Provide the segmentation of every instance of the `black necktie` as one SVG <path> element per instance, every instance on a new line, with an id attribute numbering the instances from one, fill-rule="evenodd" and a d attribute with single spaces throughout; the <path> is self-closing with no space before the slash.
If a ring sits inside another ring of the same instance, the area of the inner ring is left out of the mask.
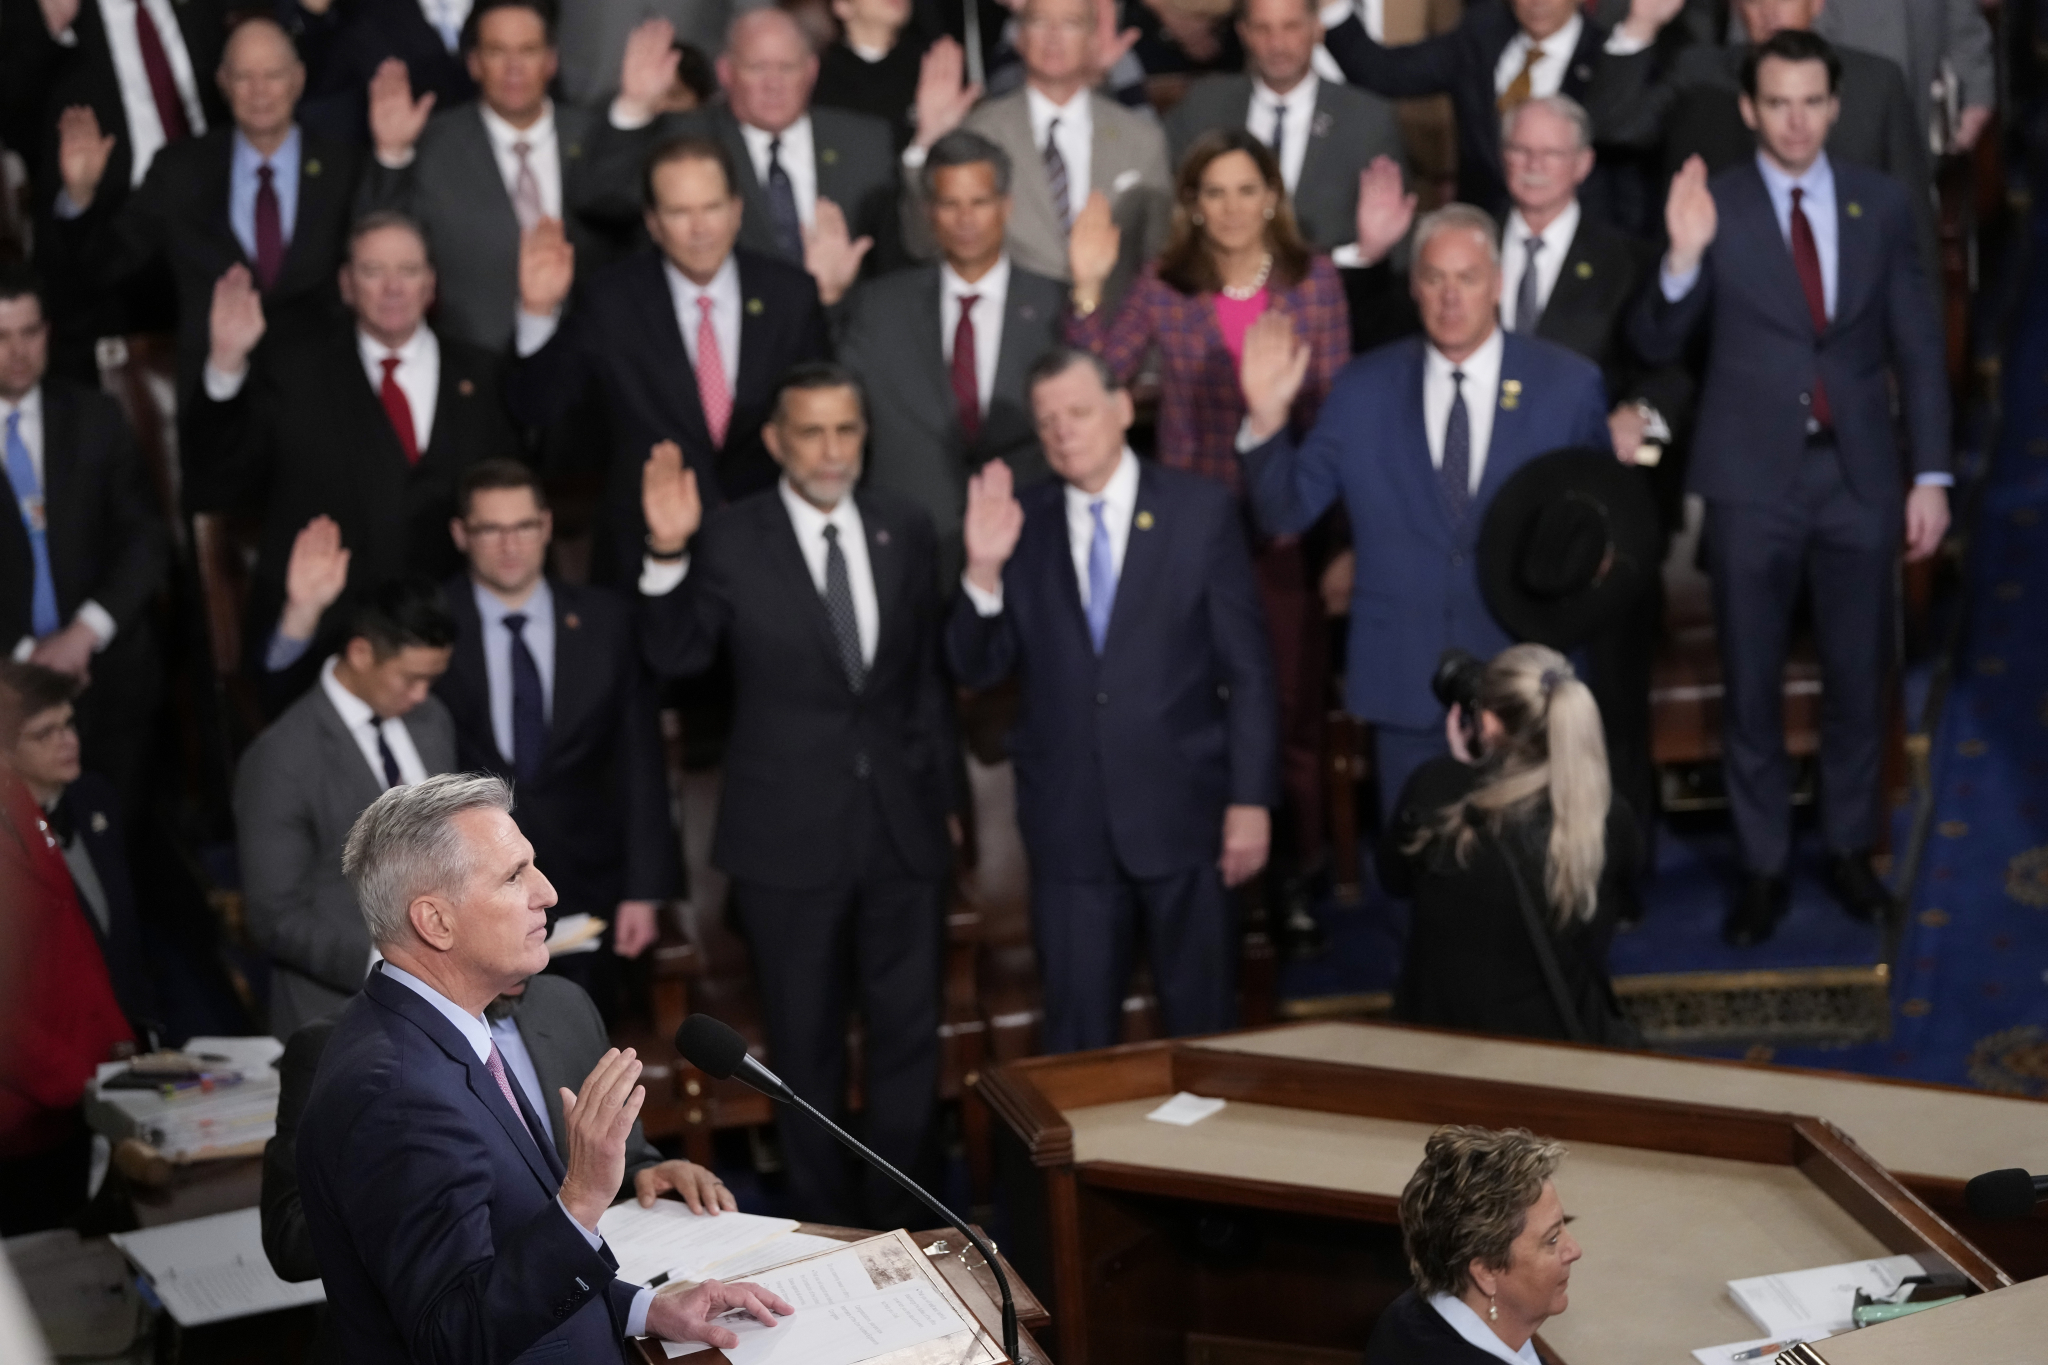
<path id="1" fill-rule="evenodd" d="M 804 247 L 800 217 L 789 177 L 779 158 L 781 142 L 778 136 L 769 143 L 767 199 L 772 230 L 780 251 L 793 262 L 801 264 L 804 258 Z"/>
<path id="2" fill-rule="evenodd" d="M 1537 257 L 1544 243 L 1539 236 L 1530 235 L 1525 238 L 1525 253 L 1522 273 L 1516 293 L 1515 332 L 1522 335 L 1533 335 L 1540 319 L 1539 288 Z"/>
<path id="3" fill-rule="evenodd" d="M 510 635 L 510 668 L 512 683 L 511 712 L 513 739 L 512 759 L 516 778 L 521 782 L 532 781 L 538 774 L 546 743 L 547 729 L 540 672 L 536 660 L 523 638 L 523 630 L 529 619 L 524 613 L 515 612 L 504 615 L 503 623 Z"/>
<path id="4" fill-rule="evenodd" d="M 838 527 L 828 522 L 823 531 L 827 546 L 824 602 L 850 688 L 857 693 L 863 689 L 866 667 L 864 662 L 846 560 L 838 541 Z"/>
<path id="5" fill-rule="evenodd" d="M 376 739 L 378 753 L 388 789 L 402 785 L 400 770 L 394 754 L 389 746 L 382 728 L 383 720 L 373 716 L 370 724 Z"/>
<path id="6" fill-rule="evenodd" d="M 1284 164 L 1284 127 L 1286 112 L 1285 104 L 1276 102 L 1273 107 L 1273 122 L 1269 146 L 1275 161 Z"/>
<path id="7" fill-rule="evenodd" d="M 1463 371 L 1453 369 L 1454 394 L 1446 422 L 1439 476 L 1443 494 L 1455 524 L 1462 524 L 1470 505 L 1470 453 L 1471 437 L 1469 415 L 1462 389 Z"/>

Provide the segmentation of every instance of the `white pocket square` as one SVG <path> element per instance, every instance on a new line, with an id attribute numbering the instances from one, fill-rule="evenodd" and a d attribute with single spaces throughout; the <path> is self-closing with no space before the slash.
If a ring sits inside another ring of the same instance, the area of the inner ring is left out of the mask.
<path id="1" fill-rule="evenodd" d="M 1125 171 L 1117 175 L 1113 181 L 1112 194 L 1119 195 L 1137 185 L 1142 180 L 1142 173 L 1135 169 Z"/>

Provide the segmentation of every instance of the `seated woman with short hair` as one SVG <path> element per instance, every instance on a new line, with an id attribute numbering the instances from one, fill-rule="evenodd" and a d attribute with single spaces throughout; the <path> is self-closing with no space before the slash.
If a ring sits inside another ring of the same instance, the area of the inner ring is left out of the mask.
<path id="1" fill-rule="evenodd" d="M 1571 1234 L 1552 1177 L 1567 1151 L 1562 1144 L 1538 1138 L 1522 1128 L 1497 1131 L 1473 1126 L 1444 1126 L 1430 1136 L 1422 1162 L 1404 1189 L 1399 1208 L 1404 1245 L 1416 1283 L 1382 1312 L 1366 1351 L 1365 1365 L 1541 1365 L 1532 1339 L 1545 1320 L 1567 1309 L 1570 1269 L 1583 1253 Z"/>

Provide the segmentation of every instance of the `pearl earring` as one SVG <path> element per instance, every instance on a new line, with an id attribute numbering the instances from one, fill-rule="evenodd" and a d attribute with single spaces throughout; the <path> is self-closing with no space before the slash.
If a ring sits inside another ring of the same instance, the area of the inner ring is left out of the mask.
<path id="1" fill-rule="evenodd" d="M 1191 214 L 1191 222 L 1198 227 L 1204 223 L 1204 216 L 1201 212 L 1197 211 Z"/>
<path id="2" fill-rule="evenodd" d="M 1272 220 L 1275 216 L 1275 209 L 1271 207 L 1267 207 L 1264 211 L 1264 216 L 1266 220 Z"/>
<path id="3" fill-rule="evenodd" d="M 1492 1296 L 1489 1296 L 1489 1307 L 1488 1318 L 1490 1322 L 1497 1322 L 1498 1318 L 1497 1307 Z"/>

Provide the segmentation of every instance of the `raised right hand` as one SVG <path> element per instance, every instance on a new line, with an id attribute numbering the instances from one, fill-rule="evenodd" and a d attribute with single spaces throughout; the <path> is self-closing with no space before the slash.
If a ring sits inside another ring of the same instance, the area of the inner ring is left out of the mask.
<path id="1" fill-rule="evenodd" d="M 960 43 L 949 37 L 942 37 L 929 47 L 922 58 L 915 98 L 916 146 L 927 149 L 941 137 L 959 126 L 981 95 L 981 87 L 964 85 L 965 55 Z"/>
<path id="2" fill-rule="evenodd" d="M 1115 269 L 1119 260 L 1121 233 L 1113 218 L 1109 199 L 1099 190 L 1092 190 L 1072 225 L 1068 247 L 1069 263 L 1076 300 L 1092 303 L 1099 299 L 1101 289 Z"/>
<path id="3" fill-rule="evenodd" d="M 684 550 L 701 525 L 702 509 L 694 471 L 686 467 L 679 444 L 669 439 L 655 444 L 643 468 L 642 505 L 651 548 L 667 556 Z"/>
<path id="4" fill-rule="evenodd" d="M 963 526 L 968 578 L 979 589 L 993 593 L 999 589 L 1002 569 L 1015 550 L 1024 523 L 1021 505 L 1014 496 L 1014 478 L 1006 462 L 995 458 L 970 478 Z"/>
<path id="5" fill-rule="evenodd" d="M 102 136 L 96 114 L 90 106 L 68 106 L 60 115 L 58 160 L 61 179 L 71 202 L 82 211 L 92 203 L 116 142 L 114 135 Z"/>
<path id="6" fill-rule="evenodd" d="M 1312 354 L 1308 343 L 1297 334 L 1292 317 L 1280 309 L 1268 309 L 1247 330 L 1240 370 L 1240 382 L 1254 438 L 1268 439 L 1286 425 L 1294 400 L 1304 383 Z"/>
<path id="7" fill-rule="evenodd" d="M 417 99 L 413 98 L 408 69 L 402 60 L 391 56 L 378 65 L 368 88 L 369 123 L 376 152 L 381 158 L 398 159 L 410 153 L 420 137 L 436 100 L 435 92 L 430 91 Z"/>
<path id="8" fill-rule="evenodd" d="M 613 1049 L 606 1051 L 586 1079 L 580 1093 L 559 1087 L 564 1122 L 568 1128 L 568 1168 L 558 1194 L 563 1205 L 578 1222 L 592 1231 L 617 1194 L 624 1177 L 627 1138 L 643 1104 L 646 1088 L 637 1084 L 643 1067 L 633 1049 Z"/>
<path id="9" fill-rule="evenodd" d="M 346 587 L 351 551 L 343 546 L 339 525 L 324 513 L 311 520 L 296 534 L 287 564 L 286 601 L 278 626 L 279 633 L 292 640 L 311 640 L 324 611 L 336 601 Z"/>
<path id="10" fill-rule="evenodd" d="M 1389 156 L 1379 155 L 1360 172 L 1359 193 L 1355 219 L 1356 245 L 1364 265 L 1375 265 L 1406 236 L 1416 214 L 1419 197 L 1406 189 L 1400 165 Z"/>
<path id="11" fill-rule="evenodd" d="M 1669 248 L 1666 261 L 1674 275 L 1686 275 L 1696 268 L 1717 233 L 1717 208 L 1708 184 L 1708 169 L 1699 154 L 1688 158 L 1671 182 L 1665 213 Z"/>
<path id="12" fill-rule="evenodd" d="M 243 372 L 249 355 L 264 335 L 267 327 L 260 293 L 247 266 L 238 263 L 231 266 L 216 281 L 213 291 L 209 321 L 210 342 L 209 363 L 223 375 L 238 375 Z"/>
<path id="13" fill-rule="evenodd" d="M 666 18 L 652 17 L 642 21 L 630 33 L 625 46 L 620 75 L 619 101 L 622 112 L 634 117 L 651 119 L 660 109 L 673 85 L 681 53 L 674 47 L 674 25 Z"/>
<path id="14" fill-rule="evenodd" d="M 552 317 L 568 296 L 574 280 L 574 246 L 568 241 L 561 219 L 544 217 L 521 237 L 518 278 L 521 310 L 534 317 Z"/>

